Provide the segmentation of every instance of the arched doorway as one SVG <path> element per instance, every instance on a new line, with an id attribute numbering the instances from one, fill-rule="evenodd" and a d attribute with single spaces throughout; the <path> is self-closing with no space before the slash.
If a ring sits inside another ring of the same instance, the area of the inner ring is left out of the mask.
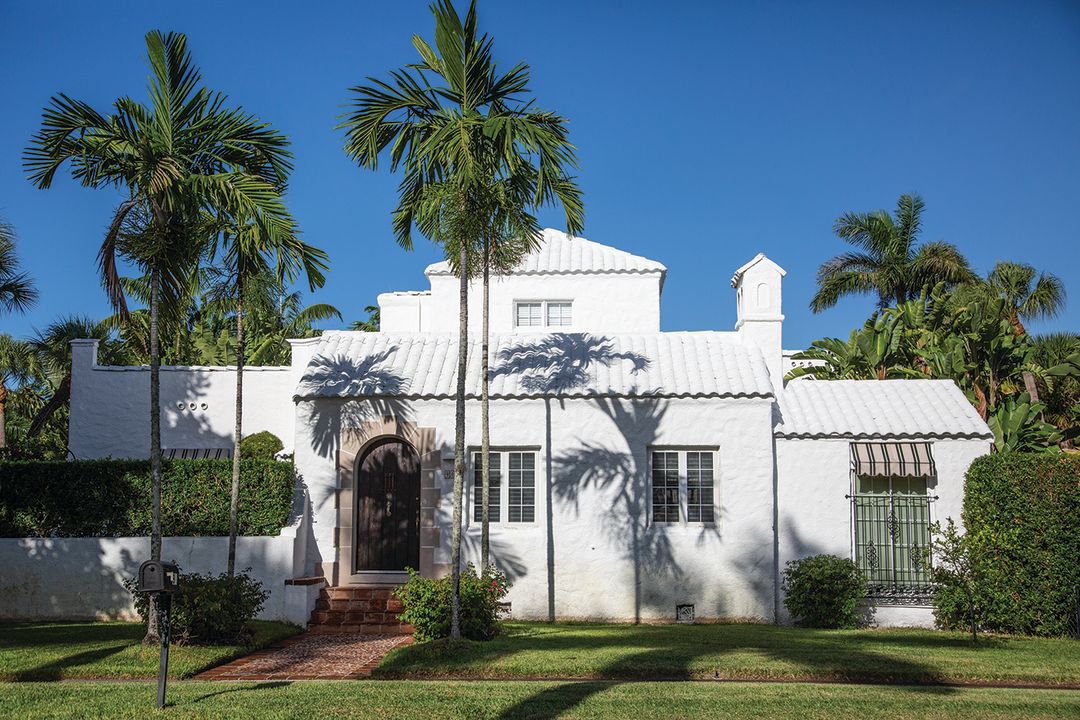
<path id="1" fill-rule="evenodd" d="M 355 525 L 354 564 L 353 572 L 379 571 L 402 572 L 406 567 L 419 568 L 420 463 L 418 455 L 411 445 L 398 439 L 389 438 L 369 448 L 357 462 L 354 510 Z"/>

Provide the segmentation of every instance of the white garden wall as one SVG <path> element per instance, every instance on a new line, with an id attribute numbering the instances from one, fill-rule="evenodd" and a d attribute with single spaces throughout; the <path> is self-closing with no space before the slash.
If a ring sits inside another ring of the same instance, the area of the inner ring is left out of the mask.
<path id="1" fill-rule="evenodd" d="M 76 459 L 113 458 L 145 458 L 149 456 L 149 368 L 144 366 L 100 366 L 96 364 L 97 340 L 77 340 L 72 343 L 73 359 L 69 448 Z M 162 367 L 161 372 L 162 448 L 231 448 L 235 423 L 235 367 Z M 244 372 L 244 435 L 268 430 L 280 438 L 288 451 L 291 446 L 295 413 L 292 397 L 299 375 L 293 367 L 247 367 Z"/>
<path id="2" fill-rule="evenodd" d="M 139 565 L 151 556 L 149 537 L 117 537 L 113 538 L 0 538 L 0 619 L 136 619 L 131 595 L 122 584 L 136 575 Z M 280 620 L 306 625 L 319 590 L 319 585 L 285 585 L 288 579 L 310 576 L 313 566 L 310 515 L 306 492 L 298 486 L 290 524 L 276 536 L 239 536 L 236 547 L 236 569 L 247 572 L 270 593 L 258 618 L 269 620 Z M 163 537 L 161 559 L 177 563 L 183 573 L 220 574 L 226 570 L 228 537 L 207 536 L 201 537 Z"/>

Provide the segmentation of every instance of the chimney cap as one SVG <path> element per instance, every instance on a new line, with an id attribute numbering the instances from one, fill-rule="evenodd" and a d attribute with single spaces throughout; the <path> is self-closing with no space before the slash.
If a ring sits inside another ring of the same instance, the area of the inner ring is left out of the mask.
<path id="1" fill-rule="evenodd" d="M 769 258 L 763 253 L 760 252 L 748 262 L 736 270 L 731 280 L 731 287 L 737 288 L 744 274 L 753 267 L 763 262 L 766 263 L 782 277 L 786 276 L 786 271 Z"/>

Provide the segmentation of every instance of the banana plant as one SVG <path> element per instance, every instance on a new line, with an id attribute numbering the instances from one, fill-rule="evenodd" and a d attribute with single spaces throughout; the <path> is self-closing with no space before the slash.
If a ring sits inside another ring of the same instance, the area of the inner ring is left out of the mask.
<path id="1" fill-rule="evenodd" d="M 1054 451 L 1060 438 L 1060 433 L 1057 428 L 1041 419 L 1041 414 L 1045 406 L 1041 403 L 1033 403 L 1027 393 L 1023 393 L 1016 397 L 1010 397 L 1004 400 L 993 415 L 987 420 L 995 438 L 995 450 L 1000 453 L 1021 452 Z"/>

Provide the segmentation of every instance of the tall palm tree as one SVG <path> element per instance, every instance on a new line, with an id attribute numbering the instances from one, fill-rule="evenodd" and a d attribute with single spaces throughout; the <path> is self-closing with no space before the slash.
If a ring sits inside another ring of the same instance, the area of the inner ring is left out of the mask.
<path id="1" fill-rule="evenodd" d="M 510 175 L 502 178 L 497 170 L 489 180 L 488 191 L 489 201 L 484 206 L 484 231 L 480 240 L 479 273 L 482 277 L 481 448 L 481 567 L 487 569 L 490 564 L 490 276 L 511 273 L 528 254 L 539 247 L 541 237 L 539 224 L 533 213 L 540 199 L 548 197 L 548 192 L 537 193 L 538 179 L 553 177 L 561 179 L 557 187 L 551 191 L 550 198 L 559 200 L 563 208 L 568 231 L 574 235 L 582 230 L 584 217 L 580 191 L 567 174 L 567 167 L 536 168 L 530 153 L 522 149 L 520 158 L 512 158 Z M 574 162 L 573 150 L 567 142 L 563 123 L 559 122 L 559 136 L 553 142 L 566 144 L 569 152 L 564 163 Z"/>
<path id="2" fill-rule="evenodd" d="M 124 96 L 114 102 L 111 114 L 102 114 L 83 102 L 58 93 L 43 111 L 43 125 L 24 154 L 30 180 L 41 189 L 50 187 L 57 171 L 68 162 L 73 178 L 88 187 L 120 188 L 128 194 L 115 213 L 99 253 L 101 273 L 109 300 L 122 316 L 128 312 L 116 262 L 119 255 L 133 261 L 150 274 L 150 430 L 153 520 L 150 557 L 160 560 L 161 542 L 160 509 L 161 459 L 160 412 L 160 354 L 158 324 L 162 297 L 180 296 L 180 287 L 190 279 L 192 258 L 198 258 L 205 239 L 205 218 L 228 214 L 260 218 L 276 233 L 285 234 L 292 231 L 292 222 L 277 193 L 291 167 L 284 137 L 242 110 L 225 108 L 225 97 L 200 86 L 201 78 L 188 50 L 184 34 L 150 31 L 145 37 L 151 72 L 148 89 L 149 105 Z M 122 242 L 120 229 L 132 212 L 144 212 L 149 219 L 137 242 Z M 155 612 L 150 612 L 149 640 L 156 634 Z"/>
<path id="3" fill-rule="evenodd" d="M 11 226 L 0 220 L 0 312 L 24 312 L 36 302 L 38 294 L 33 282 L 27 273 L 22 271 L 15 250 L 15 235 Z"/>
<path id="4" fill-rule="evenodd" d="M 293 282 L 302 271 L 312 291 L 325 283 L 324 271 L 327 267 L 327 256 L 325 252 L 302 241 L 296 232 L 275 233 L 256 217 L 248 221 L 238 221 L 221 235 L 222 268 L 225 272 L 224 283 L 218 285 L 225 295 L 231 295 L 234 306 L 236 329 L 236 380 L 235 409 L 230 506 L 230 528 L 227 558 L 227 575 L 234 576 L 235 567 L 243 411 L 243 372 L 245 357 L 245 296 L 252 293 L 265 295 L 268 287 L 277 287 L 284 282 Z M 259 282 L 270 277 L 271 282 Z"/>
<path id="5" fill-rule="evenodd" d="M 452 548 L 451 637 L 459 637 L 460 540 L 465 460 L 465 391 L 468 338 L 467 307 L 470 253 L 478 250 L 491 219 L 477 210 L 489 206 L 493 180 L 517 177 L 531 182 L 535 205 L 557 200 L 580 208 L 580 198 L 562 169 L 574 165 L 573 149 L 566 140 L 565 120 L 553 113 L 534 109 L 520 98 L 527 89 L 528 67 L 519 63 L 501 75 L 495 68 L 491 37 L 478 33 L 475 1 L 462 20 L 449 0 L 439 0 L 430 7 L 435 18 L 435 47 L 416 35 L 412 39 L 421 61 L 392 72 L 388 80 L 369 79 L 369 84 L 353 88 L 353 109 L 339 126 L 346 130 L 346 153 L 363 167 L 376 171 L 380 156 L 387 155 L 391 171 L 404 170 L 392 223 L 399 244 L 406 250 L 412 249 L 412 229 L 443 245 L 459 274 L 459 327 Z M 535 158 L 537 170 L 530 175 L 524 158 Z"/>
<path id="6" fill-rule="evenodd" d="M 841 297 L 854 294 L 876 294 L 879 309 L 917 297 L 921 291 L 941 283 L 950 285 L 974 280 L 975 276 L 965 259 L 954 245 L 940 241 L 918 244 L 924 201 L 917 195 L 900 195 L 894 217 L 884 210 L 865 213 L 848 212 L 838 218 L 834 225 L 834 232 L 843 240 L 858 249 L 832 258 L 820 267 L 817 274 L 818 290 L 809 305 L 814 312 L 820 312 L 835 305 Z"/>
<path id="7" fill-rule="evenodd" d="M 1055 317 L 1065 308 L 1066 294 L 1064 283 L 1055 275 L 1048 273 L 1038 273 L 1034 267 L 1025 264 L 1012 262 L 998 262 L 987 277 L 985 286 L 991 293 L 1006 301 L 1009 312 L 1008 319 L 1018 336 L 1024 334 L 1026 330 L 1023 321 L 1030 321 L 1034 319 Z"/>

